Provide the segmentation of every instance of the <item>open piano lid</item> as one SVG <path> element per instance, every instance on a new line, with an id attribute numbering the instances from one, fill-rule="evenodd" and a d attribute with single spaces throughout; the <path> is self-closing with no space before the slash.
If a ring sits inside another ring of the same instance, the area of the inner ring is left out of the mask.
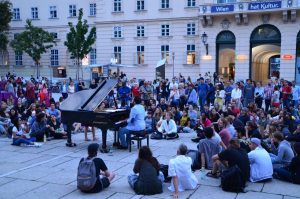
<path id="1" fill-rule="evenodd" d="M 71 95 L 66 99 L 64 100 L 60 106 L 61 111 L 79 111 L 77 110 L 84 111 L 95 111 L 95 110 L 101 103 L 109 93 L 112 89 L 113 90 L 118 81 L 115 79 L 109 79 L 101 82 L 99 86 L 95 89 L 92 89 L 80 91 L 75 93 Z"/>

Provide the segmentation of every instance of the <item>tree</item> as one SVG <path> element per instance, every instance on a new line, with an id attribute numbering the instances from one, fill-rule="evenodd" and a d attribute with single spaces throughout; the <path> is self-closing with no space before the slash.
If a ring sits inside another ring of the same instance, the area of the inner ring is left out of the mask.
<path id="1" fill-rule="evenodd" d="M 37 78 L 39 78 L 40 74 L 39 69 L 40 61 L 42 54 L 46 53 L 48 49 L 52 48 L 56 43 L 54 37 L 49 32 L 44 30 L 41 28 L 33 26 L 30 20 L 27 20 L 26 23 L 24 32 L 15 35 L 15 36 L 14 40 L 10 43 L 12 47 L 13 48 L 17 51 L 21 51 L 24 52 L 30 56 L 33 60 L 36 66 L 37 72 Z"/>
<path id="2" fill-rule="evenodd" d="M 73 23 L 69 22 L 68 24 L 70 28 L 70 32 L 67 35 L 66 41 L 64 43 L 71 55 L 71 59 L 75 59 L 75 65 L 77 65 L 76 78 L 78 81 L 79 77 L 79 68 L 81 64 L 81 60 L 91 51 L 91 46 L 95 43 L 96 39 L 96 27 L 92 27 L 89 33 L 89 27 L 87 23 L 87 20 L 82 20 L 83 14 L 83 8 L 79 9 L 79 13 L 77 25 L 74 28 Z"/>
<path id="3" fill-rule="evenodd" d="M 0 36 L 0 52 L 2 49 L 4 52 L 7 48 L 8 41 L 7 36 L 7 32 L 9 29 L 9 24 L 11 20 L 12 14 L 10 10 L 11 10 L 11 4 L 9 1 L 5 0 L 0 0 Z"/>

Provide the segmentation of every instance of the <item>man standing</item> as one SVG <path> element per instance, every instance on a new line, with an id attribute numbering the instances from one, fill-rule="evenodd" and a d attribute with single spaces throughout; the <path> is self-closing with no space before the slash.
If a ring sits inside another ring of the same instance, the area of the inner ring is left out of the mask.
<path id="1" fill-rule="evenodd" d="M 173 193 L 174 198 L 178 198 L 179 192 L 183 192 L 185 190 L 190 189 L 188 190 L 194 189 L 196 188 L 198 181 L 196 177 L 192 172 L 191 167 L 192 163 L 192 159 L 190 157 L 186 156 L 188 150 L 186 145 L 185 144 L 181 144 L 177 150 L 177 156 L 169 161 L 169 163 L 168 176 L 172 177 L 171 185 L 167 188 Z"/>
<path id="2" fill-rule="evenodd" d="M 194 88 L 193 84 L 189 84 L 188 87 L 189 88 L 188 93 L 187 100 L 187 104 L 192 105 L 196 105 L 197 103 L 197 94 Z"/>
<path id="3" fill-rule="evenodd" d="M 265 106 L 265 110 L 267 113 L 270 107 L 272 98 L 273 92 L 274 89 L 272 85 L 272 81 L 270 79 L 268 83 L 268 84 L 264 89 L 264 94 Z"/>
<path id="4" fill-rule="evenodd" d="M 294 79 L 292 82 L 292 100 L 295 108 L 298 108 L 300 96 L 300 87 L 296 85 L 296 83 Z"/>
<path id="5" fill-rule="evenodd" d="M 120 143 L 119 149 L 127 149 L 128 147 L 129 137 L 131 133 L 140 131 L 145 130 L 146 125 L 144 120 L 145 116 L 146 116 L 144 107 L 141 104 L 141 98 L 139 97 L 135 97 L 134 100 L 134 105 L 130 112 L 130 115 L 128 120 L 127 121 L 127 126 L 120 129 L 119 134 Z M 126 138 L 125 140 L 125 136 L 126 134 Z"/>
<path id="6" fill-rule="evenodd" d="M 248 103 L 254 102 L 254 93 L 255 89 L 252 83 L 252 80 L 250 79 L 248 79 L 246 85 L 244 87 L 243 91 L 244 103 L 244 107 L 246 107 L 250 104 Z"/>
<path id="7" fill-rule="evenodd" d="M 121 87 L 118 90 L 118 95 L 121 102 L 121 107 L 125 107 L 128 106 L 128 102 L 129 102 L 131 98 L 130 99 L 131 90 L 126 84 L 126 82 L 123 82 Z"/>
<path id="8" fill-rule="evenodd" d="M 201 110 L 202 112 L 203 110 L 203 108 L 205 104 L 208 91 L 209 91 L 209 86 L 204 82 L 204 78 L 202 76 L 200 79 L 200 83 L 198 85 L 198 89 L 199 103 Z"/>
<path id="9" fill-rule="evenodd" d="M 282 97 L 283 103 L 283 107 L 288 108 L 290 107 L 290 100 L 292 93 L 292 89 L 288 82 L 285 80 L 283 84 L 282 91 Z"/>
<path id="10" fill-rule="evenodd" d="M 152 90 L 151 86 L 149 85 L 147 81 L 144 81 L 143 85 L 141 85 L 139 89 L 139 93 L 141 94 L 141 99 L 145 102 L 143 103 L 147 105 L 149 101 L 151 96 Z"/>

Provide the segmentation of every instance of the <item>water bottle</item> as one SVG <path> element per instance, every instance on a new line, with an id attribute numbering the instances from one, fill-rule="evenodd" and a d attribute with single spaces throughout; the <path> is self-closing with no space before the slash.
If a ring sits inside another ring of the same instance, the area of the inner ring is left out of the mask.
<path id="1" fill-rule="evenodd" d="M 203 168 L 201 168 L 200 173 L 200 178 L 201 180 L 205 180 L 206 174 L 205 169 Z"/>
<path id="2" fill-rule="evenodd" d="M 44 140 L 43 138 L 44 143 L 47 142 L 47 138 L 45 133 L 44 136 Z"/>

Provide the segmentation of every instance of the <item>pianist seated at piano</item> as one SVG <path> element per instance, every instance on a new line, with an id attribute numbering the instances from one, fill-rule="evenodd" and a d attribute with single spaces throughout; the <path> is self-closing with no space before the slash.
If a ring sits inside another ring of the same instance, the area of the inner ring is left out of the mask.
<path id="1" fill-rule="evenodd" d="M 134 104 L 135 105 L 131 108 L 129 118 L 125 121 L 127 121 L 127 126 L 120 129 L 119 133 L 118 133 L 120 141 L 119 149 L 127 149 L 128 147 L 128 143 L 130 134 L 133 133 L 144 132 L 146 126 L 145 123 L 145 110 L 143 105 L 141 105 L 141 98 L 139 97 L 135 97 L 133 102 Z M 125 138 L 126 135 L 126 140 Z"/>

